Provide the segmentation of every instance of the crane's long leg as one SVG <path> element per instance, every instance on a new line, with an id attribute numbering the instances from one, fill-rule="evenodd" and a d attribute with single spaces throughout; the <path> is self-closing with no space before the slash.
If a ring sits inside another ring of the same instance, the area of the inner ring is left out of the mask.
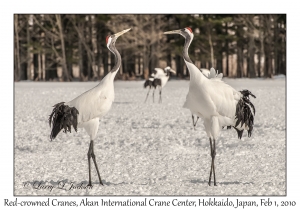
<path id="1" fill-rule="evenodd" d="M 146 98 L 144 102 L 145 103 L 146 102 L 151 88 L 149 88 Z"/>
<path id="2" fill-rule="evenodd" d="M 216 183 L 215 168 L 214 162 L 216 154 L 216 146 L 215 139 L 213 139 L 214 146 L 213 153 L 213 167 L 214 181 L 214 186 L 217 186 Z"/>
<path id="3" fill-rule="evenodd" d="M 209 183 L 208 181 L 209 187 L 211 182 L 212 168 L 212 160 L 211 162 L 211 166 L 209 178 Z M 211 138 L 209 138 L 210 143 L 211 155 L 212 158 L 213 154 L 212 142 Z"/>
<path id="4" fill-rule="evenodd" d="M 197 119 L 194 125 L 194 127 L 195 127 L 199 118 L 197 115 Z"/>
<path id="5" fill-rule="evenodd" d="M 92 186 L 91 181 L 91 170 L 90 161 L 92 150 L 92 146 L 91 148 L 92 142 L 91 140 L 89 148 L 87 155 L 88 156 L 88 160 L 89 174 L 89 182 L 88 186 Z"/>
<path id="6" fill-rule="evenodd" d="M 94 153 L 93 140 L 91 140 L 90 145 L 89 151 L 88 154 L 89 171 L 89 182 L 88 186 L 92 186 L 91 183 L 91 171 L 90 162 L 90 158 L 92 158 L 96 169 L 100 184 L 103 185 L 103 183 L 102 183 L 100 175 L 96 161 L 95 155 Z"/>
<path id="7" fill-rule="evenodd" d="M 153 104 L 154 102 L 154 95 L 155 89 L 153 89 Z"/>
<path id="8" fill-rule="evenodd" d="M 196 123 L 194 120 L 194 115 L 192 113 L 193 126 L 195 131 L 195 127 L 199 118 L 197 115 L 197 118 Z"/>
<path id="9" fill-rule="evenodd" d="M 211 176 L 213 171 L 214 177 L 214 186 L 216 186 L 216 181 L 215 172 L 214 161 L 216 153 L 215 148 L 215 138 L 214 140 L 213 144 L 214 143 L 213 145 L 212 142 L 211 138 L 209 138 L 210 142 L 211 154 L 212 159 L 211 166 L 210 174 L 209 179 L 209 183 L 208 183 L 210 187 L 211 181 Z"/>
<path id="10" fill-rule="evenodd" d="M 160 90 L 159 95 L 160 93 L 159 103 L 162 103 L 162 98 L 161 94 L 162 92 L 162 88 L 160 88 Z"/>
<path id="11" fill-rule="evenodd" d="M 195 130 L 194 115 L 192 113 L 192 118 L 194 130 Z"/>

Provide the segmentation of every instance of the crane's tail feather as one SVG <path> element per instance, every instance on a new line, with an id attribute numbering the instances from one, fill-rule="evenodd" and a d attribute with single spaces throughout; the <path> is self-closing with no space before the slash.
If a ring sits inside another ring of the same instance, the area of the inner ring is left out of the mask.
<path id="1" fill-rule="evenodd" d="M 240 138 L 241 140 L 242 136 L 244 130 L 238 130 L 238 129 L 234 127 L 234 128 L 237 132 L 239 140 Z"/>
<path id="2" fill-rule="evenodd" d="M 241 129 L 244 125 L 245 129 L 246 127 L 248 132 L 248 137 L 251 137 L 252 132 L 253 128 L 255 112 L 255 108 L 251 101 L 250 100 L 249 96 L 256 98 L 251 92 L 247 90 L 242 90 L 244 91 L 240 91 L 242 95 L 241 99 L 239 101 L 236 107 L 236 113 L 235 115 L 237 120 L 235 125 L 234 127 L 238 134 L 238 138 L 242 139 L 242 134 L 244 129 L 241 130 L 237 128 L 240 124 Z"/>
<path id="3" fill-rule="evenodd" d="M 145 87 L 150 86 L 151 88 L 152 82 L 150 80 L 146 80 L 144 83 L 144 88 L 147 88 Z"/>
<path id="4" fill-rule="evenodd" d="M 72 125 L 76 132 L 77 132 L 77 115 L 79 114 L 78 110 L 74 107 L 70 107 L 66 105 L 64 105 L 64 102 L 60 102 L 62 103 L 55 104 L 51 114 L 49 116 L 49 122 L 50 128 L 52 124 L 52 128 L 50 138 L 51 140 L 55 139 L 55 138 L 62 129 L 64 129 L 65 134 L 67 131 L 71 133 L 71 127 Z"/>

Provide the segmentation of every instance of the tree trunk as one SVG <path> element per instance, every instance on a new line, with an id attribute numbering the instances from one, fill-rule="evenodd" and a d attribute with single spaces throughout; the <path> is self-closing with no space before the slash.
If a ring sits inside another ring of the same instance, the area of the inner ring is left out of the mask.
<path id="1" fill-rule="evenodd" d="M 33 80 L 32 75 L 34 71 L 33 58 L 33 52 L 32 54 L 33 49 L 31 40 L 32 26 L 30 23 L 29 19 L 31 18 L 31 14 L 28 18 L 27 25 L 27 79 L 29 80 Z"/>
<path id="2" fill-rule="evenodd" d="M 226 63 L 225 72 L 226 76 L 229 76 L 229 42 L 227 37 L 226 38 L 225 44 L 226 54 Z M 228 24 L 227 21 L 225 26 L 226 32 L 226 36 L 229 36 L 228 35 Z"/>
<path id="3" fill-rule="evenodd" d="M 21 71 L 20 54 L 19 37 L 18 19 L 18 15 L 16 13 L 14 16 L 15 38 L 15 64 L 16 62 L 15 68 L 15 72 L 14 79 L 15 81 L 19 81 L 20 79 Z"/>
<path id="4" fill-rule="evenodd" d="M 42 76 L 42 80 L 45 81 L 46 77 L 46 62 L 45 47 L 45 32 L 43 31 L 40 32 L 41 36 L 41 40 L 40 40 L 42 48 L 41 51 L 41 64 Z M 43 26 L 44 24 L 44 15 L 41 15 L 42 23 Z"/>
<path id="5" fill-rule="evenodd" d="M 223 63 L 222 58 L 222 54 L 221 52 L 218 56 L 217 54 L 217 61 L 216 68 L 218 71 L 218 73 L 223 73 Z"/>
<path id="6" fill-rule="evenodd" d="M 176 55 L 175 57 L 176 69 L 177 77 L 182 78 L 184 77 L 183 73 L 183 69 L 181 67 L 181 62 L 182 56 Z"/>
<path id="7" fill-rule="evenodd" d="M 264 72 L 265 61 L 265 57 L 264 40 L 264 32 L 263 34 L 264 22 L 263 20 L 264 16 L 262 15 L 260 15 L 259 20 L 260 30 L 259 35 L 260 45 L 259 62 L 260 60 L 259 65 L 260 65 L 259 68 L 259 75 L 261 75 L 261 72 Z M 262 59 L 264 62 L 264 66 L 261 62 Z"/>
<path id="8" fill-rule="evenodd" d="M 211 37 L 211 33 L 210 29 L 208 29 L 209 31 L 208 37 L 209 41 L 210 51 L 211 67 L 212 67 L 216 68 L 214 62 L 214 54 L 213 45 Z"/>
<path id="9" fill-rule="evenodd" d="M 249 54 L 249 70 L 248 68 L 249 76 L 250 78 L 254 78 L 256 77 L 255 68 L 255 64 L 254 60 L 255 50 L 254 40 L 253 31 L 252 31 L 249 37 L 249 42 L 248 46 Z"/>
<path id="10" fill-rule="evenodd" d="M 258 58 L 258 62 L 257 69 L 258 76 L 260 79 L 261 75 L 261 53 L 260 50 L 257 54 Z"/>
<path id="11" fill-rule="evenodd" d="M 147 51 L 146 46 L 144 46 L 143 51 L 143 66 L 144 74 L 144 78 L 149 78 L 149 77 L 151 74 L 149 70 L 149 61 L 150 63 L 149 58 Z"/>
<path id="12" fill-rule="evenodd" d="M 63 80 L 66 81 L 70 81 L 70 76 L 69 78 L 68 70 L 66 62 L 66 56 L 65 47 L 65 43 L 64 38 L 62 25 L 61 20 L 61 15 L 59 14 L 60 15 L 56 15 L 56 19 L 58 26 L 59 30 L 59 34 L 61 43 L 62 54 L 62 58 L 61 62 L 63 70 Z"/>
<path id="13" fill-rule="evenodd" d="M 243 71 L 244 67 L 243 64 L 243 48 L 240 46 L 242 46 L 240 42 L 238 42 L 237 47 L 237 76 L 238 78 L 242 78 L 243 76 Z"/>
<path id="14" fill-rule="evenodd" d="M 271 19 L 270 15 L 266 15 L 265 18 L 265 28 L 264 26 L 266 33 L 264 46 L 265 52 L 265 77 L 272 78 L 272 66 L 271 43 Z"/>
<path id="15" fill-rule="evenodd" d="M 98 67 L 96 63 L 96 59 L 98 51 L 97 48 L 97 41 L 96 32 L 95 21 L 95 17 L 94 15 L 90 15 L 90 31 L 91 53 L 91 59 L 92 73 L 91 77 L 94 79 L 98 77 L 97 76 Z"/>
<path id="16" fill-rule="evenodd" d="M 42 70 L 41 59 L 42 61 L 41 56 L 41 52 L 39 52 L 38 55 L 38 75 L 37 80 L 40 81 L 41 81 L 42 77 Z"/>
<path id="17" fill-rule="evenodd" d="M 278 28 L 277 15 L 275 15 L 277 14 L 273 15 L 274 25 L 274 66 L 275 74 L 276 76 L 279 72 L 278 67 Z"/>

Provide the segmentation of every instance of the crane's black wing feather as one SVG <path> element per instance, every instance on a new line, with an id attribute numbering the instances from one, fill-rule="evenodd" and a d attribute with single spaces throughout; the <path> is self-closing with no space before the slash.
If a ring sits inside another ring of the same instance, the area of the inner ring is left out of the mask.
<path id="1" fill-rule="evenodd" d="M 76 132 L 77 132 L 77 115 L 79 114 L 78 110 L 74 107 L 70 107 L 66 105 L 64 105 L 64 102 L 60 102 L 62 103 L 55 104 L 51 114 L 49 116 L 49 123 L 50 127 L 52 126 L 50 137 L 51 140 L 55 139 L 55 138 L 62 129 L 64 129 L 64 132 L 71 132 L 71 127 L 72 125 Z"/>

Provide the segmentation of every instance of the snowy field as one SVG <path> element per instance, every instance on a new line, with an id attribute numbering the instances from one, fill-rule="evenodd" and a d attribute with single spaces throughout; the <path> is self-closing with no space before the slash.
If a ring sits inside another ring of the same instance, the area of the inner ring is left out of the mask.
<path id="1" fill-rule="evenodd" d="M 182 108 L 188 89 L 189 81 L 170 80 L 163 90 L 163 99 L 162 104 L 158 104 L 158 92 L 156 92 L 156 100 L 154 104 L 150 94 L 146 104 L 144 101 L 147 91 L 143 87 L 143 81 L 134 82 L 122 81 L 115 81 L 115 100 L 109 113 L 101 119 L 97 138 L 95 142 L 95 152 L 104 186 L 100 186 L 95 169 L 92 163 L 92 189 L 85 188 L 88 182 L 88 168 L 87 155 L 90 139 L 86 132 L 80 128 L 77 133 L 72 128 L 72 133 L 60 133 L 52 143 L 49 138 L 50 132 L 48 118 L 54 104 L 64 101 L 66 102 L 98 84 L 94 82 L 80 83 L 55 83 L 23 82 L 15 83 L 14 116 L 14 174 L 14 195 L 229 195 L 286 195 L 286 95 L 285 78 L 279 78 L 271 80 L 257 79 L 223 79 L 238 90 L 249 89 L 257 98 L 252 100 L 256 108 L 253 135 L 249 138 L 244 134 L 242 140 L 238 140 L 236 130 L 223 130 L 215 145 L 217 153 L 215 162 L 217 183 L 217 187 L 207 186 L 211 161 L 209 141 L 204 130 L 203 123 L 199 120 L 195 132 L 192 126 L 192 120 L 189 110 Z M 83 187 L 69 189 L 72 183 Z"/>

